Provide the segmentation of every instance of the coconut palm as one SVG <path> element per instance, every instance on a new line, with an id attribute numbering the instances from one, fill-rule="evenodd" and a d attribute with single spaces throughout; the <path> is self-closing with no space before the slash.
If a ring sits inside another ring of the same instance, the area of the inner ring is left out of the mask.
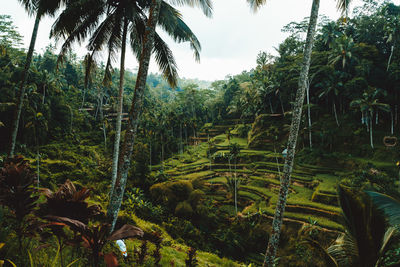
<path id="1" fill-rule="evenodd" d="M 358 107 L 362 114 L 362 122 L 366 121 L 365 122 L 368 130 L 370 134 L 370 144 L 372 149 L 374 148 L 373 139 L 373 115 L 379 111 L 377 110 L 382 110 L 390 113 L 390 107 L 388 104 L 380 103 L 377 97 L 381 91 L 375 88 L 371 88 L 363 93 L 362 98 L 353 100 L 350 104 L 351 107 Z"/>
<path id="2" fill-rule="evenodd" d="M 65 36 L 66 40 L 61 50 L 60 59 L 68 50 L 74 41 L 79 41 L 91 33 L 88 49 L 91 53 L 88 57 L 86 71 L 87 77 L 98 53 L 106 46 L 108 50 L 108 57 L 104 81 L 107 84 L 111 78 L 112 62 L 120 48 L 121 51 L 119 93 L 118 100 L 116 132 L 114 147 L 112 170 L 112 178 L 110 196 L 114 190 L 114 187 L 117 176 L 118 159 L 120 146 L 121 118 L 123 102 L 126 45 L 128 38 L 132 49 L 138 57 L 140 57 L 142 41 L 144 37 L 145 29 L 147 18 L 144 11 L 149 7 L 149 1 L 130 1 L 122 0 L 116 1 L 96 0 L 92 0 L 82 4 L 77 3 L 64 11 L 60 16 L 53 27 L 52 34 L 58 38 Z M 165 2 L 161 3 L 161 14 L 158 22 L 169 35 L 177 42 L 189 41 L 197 59 L 199 56 L 200 44 L 195 36 L 183 21 L 179 12 L 174 8 Z M 175 86 L 177 79 L 177 70 L 175 61 L 171 51 L 158 34 L 155 34 L 155 43 L 154 50 L 157 62 L 171 86 Z M 87 16 L 87 9 L 96 5 L 96 9 Z M 100 24 L 99 19 L 104 13 L 106 15 Z"/>
<path id="3" fill-rule="evenodd" d="M 9 153 L 9 157 L 13 157 L 15 152 L 16 139 L 17 137 L 20 118 L 21 116 L 23 101 L 25 93 L 25 85 L 27 80 L 28 72 L 32 59 L 36 40 L 40 21 L 43 16 L 47 15 L 54 16 L 56 12 L 62 4 L 64 4 L 69 1 L 67 0 L 18 0 L 25 8 L 29 15 L 35 14 L 35 20 L 31 38 L 25 62 L 24 69 L 21 76 L 21 82 L 19 86 L 19 95 L 17 101 L 11 135 Z"/>
<path id="4" fill-rule="evenodd" d="M 155 30 L 158 21 L 169 34 L 174 35 L 170 33 L 178 33 L 182 30 L 175 26 L 182 23 L 182 21 L 170 20 L 168 16 L 163 17 L 167 20 L 162 20 L 162 15 L 167 9 L 164 8 L 165 4 L 160 0 L 152 0 L 149 11 L 149 17 L 144 28 L 144 32 L 139 59 L 139 68 L 131 108 L 129 114 L 129 118 L 123 146 L 120 154 L 118 166 L 118 172 L 114 190 L 112 193 L 107 214 L 112 224 L 112 229 L 114 228 L 119 210 L 121 205 L 126 184 L 128 174 L 130 167 L 132 153 L 136 135 L 139 118 L 143 102 L 143 95 L 146 83 L 147 76 L 151 53 L 155 49 L 160 45 Z M 210 17 L 212 10 L 210 0 L 174 0 L 170 2 L 180 5 L 187 4 L 192 6 L 196 5 L 202 8 L 204 14 Z M 201 47 L 193 47 L 195 43 L 191 43 L 192 48 L 196 48 L 197 52 Z M 181 41 L 181 37 L 176 37 L 175 41 Z M 193 36 L 188 40 L 193 41 Z"/>
<path id="5" fill-rule="evenodd" d="M 306 90 L 312 50 L 318 15 L 320 0 L 313 0 L 310 18 L 304 50 L 302 66 L 301 67 L 296 98 L 292 113 L 292 121 L 289 136 L 287 150 L 287 156 L 285 160 L 283 176 L 281 180 L 281 186 L 272 227 L 272 232 L 270 236 L 263 266 L 273 266 L 278 245 L 285 207 L 289 190 L 291 171 L 292 173 L 293 163 L 298 134 L 301 118 L 303 104 Z M 338 0 L 337 5 L 338 9 L 347 14 L 348 5 L 352 0 Z M 266 3 L 266 0 L 246 0 L 255 11 L 262 5 Z"/>

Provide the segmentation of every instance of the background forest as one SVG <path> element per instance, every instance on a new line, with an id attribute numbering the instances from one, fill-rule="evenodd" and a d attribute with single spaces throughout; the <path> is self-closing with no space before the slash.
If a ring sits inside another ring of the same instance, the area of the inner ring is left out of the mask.
<path id="1" fill-rule="evenodd" d="M 68 49 L 63 50 L 63 59 L 61 63 L 56 47 L 49 45 L 44 51 L 35 53 L 27 75 L 20 122 L 15 151 L 24 158 L 7 159 L 21 76 L 24 70 L 26 51 L 20 47 L 22 39 L 9 16 L 0 14 L 0 163 L 3 167 L 0 176 L 0 260 L 0 266 L 14 263 L 18 266 L 99 266 L 115 266 L 115 260 L 126 266 L 234 266 L 261 264 L 269 236 L 284 158 L 281 153 L 286 147 L 309 20 L 290 23 L 281 30 L 290 35 L 276 48 L 276 55 L 260 52 L 252 69 L 219 81 L 211 82 L 178 78 L 173 81 L 172 60 L 165 66 L 160 63 L 163 74 L 148 74 L 125 194 L 115 231 L 107 236 L 106 211 L 110 196 L 112 165 L 121 86 L 120 79 L 124 79 L 122 107 L 122 137 L 128 126 L 128 112 L 134 96 L 137 74 L 110 66 L 109 62 L 94 62 L 91 57 L 80 58 Z M 334 21 L 320 15 L 312 56 L 288 205 L 276 264 L 280 266 L 396 266 L 400 260 L 399 242 L 395 228 L 387 228 L 399 222 L 398 213 L 400 156 L 397 141 L 400 136 L 400 7 L 388 1 L 379 2 L 365 1 L 364 6 L 356 7 L 351 18 Z M 136 237 L 127 241 L 129 258 L 124 260 L 112 240 Z M 19 182 L 20 194 L 12 195 L 7 176 Z M 357 254 L 346 251 L 347 242 L 358 245 Z M 390 208 L 376 209 L 371 200 Z M 79 219 L 69 213 L 63 210 L 79 211 Z M 390 206 L 379 193 L 390 195 Z"/>

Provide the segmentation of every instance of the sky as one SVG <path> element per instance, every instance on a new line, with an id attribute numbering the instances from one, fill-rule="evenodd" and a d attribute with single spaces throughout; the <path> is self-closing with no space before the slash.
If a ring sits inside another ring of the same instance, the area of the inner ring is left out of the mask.
<path id="1" fill-rule="evenodd" d="M 202 46 L 200 64 L 195 61 L 191 50 L 187 43 L 179 44 L 174 43 L 166 34 L 160 33 L 167 42 L 174 54 L 179 70 L 179 77 L 211 81 L 223 79 L 228 76 L 238 74 L 245 70 L 249 70 L 255 67 L 257 55 L 261 50 L 276 55 L 275 48 L 289 35 L 280 31 L 284 26 L 293 21 L 301 21 L 304 17 L 308 17 L 311 9 L 312 0 L 269 0 L 256 14 L 252 11 L 245 0 L 213 0 L 213 18 L 208 18 L 197 8 L 179 7 L 185 21 L 197 36 Z M 28 16 L 17 0 L 0 0 L 1 8 L 0 14 L 11 15 L 18 30 L 24 37 L 24 48 L 28 47 L 34 22 L 34 18 Z M 54 19 L 46 17 L 41 21 L 35 51 L 40 52 L 53 41 L 49 39 L 49 32 Z M 337 19 L 341 15 L 336 10 L 336 0 L 321 0 L 319 13 L 325 15 L 332 19 Z M 137 68 L 138 64 L 131 52 L 127 52 L 126 67 L 134 72 Z M 76 45 L 73 51 L 82 57 L 85 53 L 85 48 Z M 154 73 L 159 72 L 157 65 L 152 59 L 149 71 Z M 352 7 L 363 4 L 361 0 L 353 0 Z M 400 0 L 394 0 L 394 4 L 400 4 Z M 114 62 L 114 66 L 118 67 L 118 62 Z"/>

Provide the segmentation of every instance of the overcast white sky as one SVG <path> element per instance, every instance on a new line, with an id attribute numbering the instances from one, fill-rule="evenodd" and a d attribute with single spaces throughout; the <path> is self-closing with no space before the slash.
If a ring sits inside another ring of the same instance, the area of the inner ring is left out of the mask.
<path id="1" fill-rule="evenodd" d="M 173 51 L 179 68 L 179 77 L 192 78 L 197 78 L 210 81 L 218 79 L 223 79 L 228 75 L 238 74 L 244 70 L 249 70 L 255 66 L 256 57 L 259 51 L 266 51 L 274 54 L 274 49 L 288 35 L 281 32 L 282 27 L 292 21 L 300 21 L 305 17 L 309 16 L 312 0 L 271 0 L 256 13 L 251 12 L 246 0 L 213 0 L 214 11 L 212 19 L 206 18 L 199 9 L 185 8 L 180 8 L 185 21 L 197 36 L 202 45 L 201 60 L 200 64 L 195 62 L 192 53 L 187 44 L 175 44 L 172 40 L 165 38 Z M 25 11 L 16 0 L 0 0 L 1 7 L 0 14 L 6 14 L 11 15 L 20 32 L 24 37 L 25 47 L 28 47 L 34 20 L 26 15 Z M 40 25 L 36 48 L 39 52 L 50 43 L 49 33 L 53 19 L 45 18 Z M 333 19 L 337 19 L 340 15 L 336 10 L 336 0 L 321 0 L 320 14 L 324 14 Z M 135 58 L 129 53 L 126 62 L 127 68 L 133 70 L 138 67 Z M 150 65 L 150 72 L 159 72 L 153 61 Z M 77 55 L 83 55 L 85 50 L 76 46 Z M 354 0 L 352 7 L 362 4 L 362 0 Z M 400 4 L 400 0 L 395 0 L 394 3 Z"/>

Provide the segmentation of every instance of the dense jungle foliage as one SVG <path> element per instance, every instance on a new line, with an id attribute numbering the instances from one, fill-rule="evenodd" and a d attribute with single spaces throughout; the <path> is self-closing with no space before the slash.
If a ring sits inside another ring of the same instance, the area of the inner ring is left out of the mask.
<path id="1" fill-rule="evenodd" d="M 281 29 L 289 35 L 276 49 L 276 56 L 261 51 L 252 69 L 219 81 L 210 82 L 178 78 L 175 87 L 171 85 L 168 74 L 148 74 L 126 188 L 116 227 L 111 228 L 106 212 L 110 197 L 112 163 L 118 109 L 120 70 L 103 62 L 95 63 L 68 50 L 60 63 L 56 47 L 50 44 L 44 51 L 35 53 L 27 77 L 16 146 L 16 157 L 7 158 L 19 89 L 27 52 L 22 47 L 22 39 L 9 16 L 0 14 L 0 189 L 0 266 L 177 266 L 257 266 L 262 264 L 274 214 L 285 159 L 281 152 L 286 148 L 309 20 L 291 23 Z M 276 266 L 398 266 L 400 262 L 399 218 L 400 198 L 400 153 L 398 141 L 400 130 L 400 7 L 388 1 L 365 1 L 364 5 L 355 9 L 351 18 L 334 21 L 320 15 L 313 48 L 292 179 L 278 253 Z M 133 70 L 125 70 L 124 79 L 122 126 L 121 136 L 125 136 L 131 103 L 134 98 L 137 75 Z M 123 257 L 114 241 L 124 239 L 127 245 L 128 257 Z"/>

